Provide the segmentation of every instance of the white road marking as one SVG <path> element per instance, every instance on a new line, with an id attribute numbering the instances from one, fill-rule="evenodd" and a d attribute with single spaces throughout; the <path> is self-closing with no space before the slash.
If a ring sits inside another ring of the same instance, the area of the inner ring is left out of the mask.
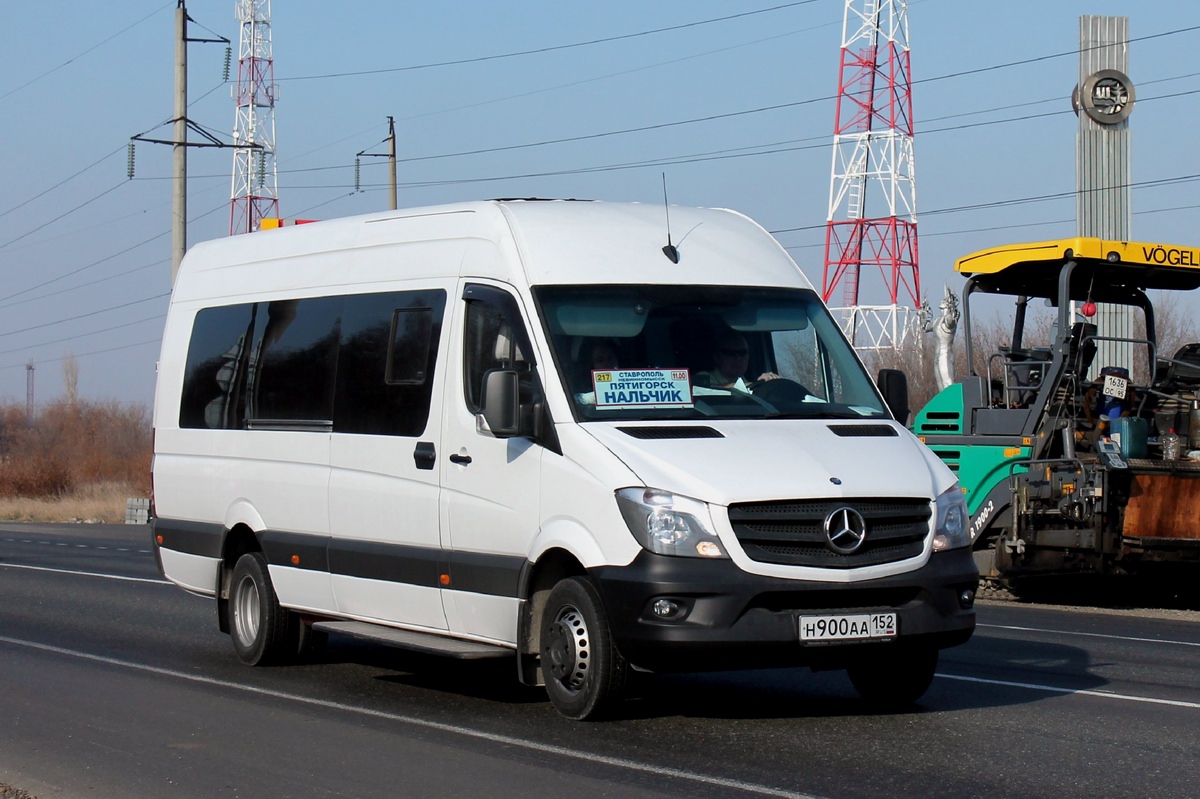
<path id="1" fill-rule="evenodd" d="M 1200 647 L 1200 642 L 1181 641 L 1168 639 L 1158 639 L 1085 632 L 1058 630 L 1007 625 L 977 624 L 977 628 L 989 628 L 1025 632 L 1041 633 L 1055 635 L 1070 635 L 1123 641 L 1165 644 L 1184 646 Z"/>
<path id="2" fill-rule="evenodd" d="M 1122 694 L 1110 691 L 1079 689 L 1072 689 L 1033 683 L 1025 683 L 937 673 L 936 677 L 952 680 L 1017 688 L 1062 694 L 1079 695 L 1143 703 L 1163 705 L 1196 709 L 1200 709 L 1200 703 L 1151 697 L 1147 697 Z"/>
<path id="3" fill-rule="evenodd" d="M 11 538 L 7 538 L 3 540 L 8 543 L 38 544 L 48 546 L 71 546 L 68 542 L 35 541 L 26 539 L 19 540 Z M 104 550 L 108 550 L 109 546 L 86 544 L 75 544 L 75 548 Z M 135 550 L 128 548 L 117 548 L 116 551 L 125 552 L 135 552 L 141 554 L 151 554 L 153 550 L 147 549 L 139 549 Z"/>
<path id="4" fill-rule="evenodd" d="M 207 685 L 347 712 L 396 722 L 522 749 L 646 774 L 741 791 L 751 794 L 789 799 L 821 799 L 815 795 L 788 791 L 727 778 L 698 774 L 621 758 L 605 756 L 528 740 L 415 717 L 258 687 L 88 653 L 0 635 L 0 642 Z"/>
<path id="5" fill-rule="evenodd" d="M 117 580 L 166 585 L 173 585 L 169 581 L 149 578 L 141 578 L 99 573 L 18 564 L 4 563 L 0 562 L 0 568 L 10 568 L 57 573 Z"/>

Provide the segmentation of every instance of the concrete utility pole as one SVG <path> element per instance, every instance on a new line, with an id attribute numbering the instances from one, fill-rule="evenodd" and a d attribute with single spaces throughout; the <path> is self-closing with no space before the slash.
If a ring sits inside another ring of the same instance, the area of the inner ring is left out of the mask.
<path id="1" fill-rule="evenodd" d="M 175 71 L 173 133 L 171 140 L 151 138 L 143 134 L 132 135 L 129 156 L 129 179 L 134 178 L 134 154 L 131 143 L 138 141 L 172 146 L 173 156 L 172 226 L 172 286 L 175 281 L 187 244 L 187 148 L 192 147 L 227 147 L 203 128 L 190 121 L 187 116 L 187 43 L 193 42 L 230 44 L 225 37 L 189 39 L 187 35 L 187 23 L 191 21 L 187 14 L 185 0 L 177 0 L 175 23 Z M 203 136 L 207 142 L 188 142 L 189 128 Z"/>
<path id="2" fill-rule="evenodd" d="M 364 157 L 385 157 L 389 159 L 389 174 L 390 210 L 397 210 L 397 174 L 396 151 L 396 140 L 394 118 L 388 115 L 388 136 L 386 140 L 388 147 L 386 153 L 370 153 L 363 150 L 356 154 L 355 181 L 355 190 L 360 191 L 359 172 L 359 158 Z"/>
<path id="3" fill-rule="evenodd" d="M 172 284 L 173 286 L 186 250 L 187 200 L 187 15 L 184 0 L 178 0 L 175 21 L 175 88 L 173 144 L 172 247 Z"/>
<path id="4" fill-rule="evenodd" d="M 1128 17 L 1082 16 L 1079 22 L 1079 80 L 1072 99 L 1079 121 L 1077 140 L 1077 236 L 1127 242 L 1131 237 L 1132 217 L 1131 190 L 1131 138 L 1128 119 L 1135 102 L 1134 86 L 1129 77 L 1129 24 Z M 1095 319 L 1099 336 L 1132 339 L 1133 333 L 1131 309 L 1123 306 L 1100 304 Z M 1094 367 L 1115 366 L 1132 369 L 1133 345 L 1127 341 L 1099 341 Z"/>
<path id="5" fill-rule="evenodd" d="M 390 116 L 388 117 L 389 129 L 389 150 L 388 154 L 389 162 L 389 174 L 390 210 L 397 210 L 397 179 L 396 156 L 396 144 L 394 118 Z"/>

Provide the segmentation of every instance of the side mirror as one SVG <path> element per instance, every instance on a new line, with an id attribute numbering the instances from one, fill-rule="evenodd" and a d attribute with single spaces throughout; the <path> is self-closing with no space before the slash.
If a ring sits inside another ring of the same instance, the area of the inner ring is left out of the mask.
<path id="1" fill-rule="evenodd" d="M 519 377 L 517 371 L 510 369 L 492 369 L 483 375 L 481 416 L 491 434 L 498 438 L 506 438 L 518 435 L 520 422 L 519 393 Z"/>
<path id="2" fill-rule="evenodd" d="M 907 379 L 904 372 L 894 369 L 880 369 L 877 378 L 877 385 L 889 409 L 897 421 L 906 426 L 910 414 Z"/>

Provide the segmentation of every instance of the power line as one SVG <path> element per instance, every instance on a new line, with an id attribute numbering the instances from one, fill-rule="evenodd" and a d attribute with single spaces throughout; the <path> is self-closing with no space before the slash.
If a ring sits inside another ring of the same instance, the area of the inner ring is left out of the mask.
<path id="1" fill-rule="evenodd" d="M 1070 198 L 1076 197 L 1079 192 L 1073 190 L 1019 198 L 1015 198 L 923 211 L 920 215 L 924 217 L 972 211 Z M 1119 184 L 1104 188 L 1109 189 L 1121 188 L 1142 189 L 1192 182 L 1200 180 L 1200 173 Z M 819 229 L 823 229 L 827 225 L 821 224 L 778 229 L 767 231 L 773 235 Z"/>
<path id="2" fill-rule="evenodd" d="M 565 170 L 558 170 L 539 173 L 532 173 L 520 175 L 497 176 L 482 178 L 419 182 L 405 184 L 407 188 L 414 188 L 430 186 L 449 185 L 477 182 L 493 182 L 505 179 L 521 179 L 525 178 L 559 176 L 573 174 L 583 174 L 633 168 L 644 168 L 652 166 L 675 165 L 712 160 L 721 160 L 729 158 L 776 154 L 807 149 L 815 149 L 815 147 L 779 147 L 751 152 L 718 151 L 714 153 L 695 156 L 680 156 L 649 160 L 631 163 Z M 637 132 L 700 122 L 762 112 L 777 109 L 809 104 L 833 98 L 829 97 L 820 97 L 789 103 L 772 105 L 759 108 L 721 114 L 710 115 L 703 117 L 621 130 L 560 139 L 529 143 L 497 148 L 490 148 L 464 152 L 405 159 L 406 162 L 446 157 L 454 157 L 462 155 L 480 154 L 508 150 L 525 148 L 592 139 L 604 136 L 610 136 L 626 133 Z M 1059 53 L 1027 59 L 971 70 L 962 71 L 925 80 L 936 80 L 1008 67 L 1063 56 L 1071 53 Z M 920 132 L 918 135 L 964 129 L 984 124 L 996 124 L 1000 122 L 1020 121 L 1030 119 L 1068 113 L 1064 110 L 1059 112 L 1051 112 L 1004 120 L 997 120 L 985 123 L 973 123 L 930 130 Z M 103 195 L 102 194 L 82 204 L 45 224 L 26 233 L 19 237 L 0 246 L 0 248 L 6 247 L 48 225 L 79 209 Z M 1199 26 L 1152 34 L 1133 41 L 1138 41 L 1157 38 L 1198 29 Z M 47 190 L 43 194 L 79 175 L 119 151 L 115 150 L 88 167 Z M 342 166 L 338 166 L 284 171 L 289 174 L 304 172 L 346 168 Z M 73 272 L 21 292 L 22 293 L 38 288 L 56 280 L 64 278 L 96 264 L 90 264 Z M 747 15 L 742 14 L 696 23 L 689 23 L 689 25 L 704 24 L 708 22 L 724 20 Z M 744 150 L 752 148 L 759 148 L 771 145 L 753 145 L 749 147 L 734 148 L 734 150 Z M 771 9 L 767 9 L 756 12 L 747 12 L 747 14 L 773 10 L 788 6 L 778 6 Z M 1170 96 L 1180 96 L 1197 92 L 1181 92 Z M 315 207 L 336 201 L 339 197 L 327 201 Z M 828 142 L 822 142 L 818 147 L 825 147 L 829 146 Z M 1143 102 L 1162 98 L 1142 98 Z M 818 138 L 814 137 L 808 140 L 802 139 L 798 142 L 812 141 Z M 638 36 L 659 31 L 646 31 Z M 804 3 L 794 3 L 788 5 L 801 5 Z M 296 187 L 300 188 L 313 188 L 311 187 Z"/>
<path id="3" fill-rule="evenodd" d="M 50 341 L 27 345 L 7 350 L 0 350 L 0 355 L 73 341 L 83 338 L 90 337 L 103 333 L 165 318 L 165 313 L 129 322 L 126 322 L 108 327 Z"/>
<path id="4" fill-rule="evenodd" d="M 1106 44 L 1102 44 L 1087 48 L 1077 48 L 1072 50 L 997 64 L 990 67 L 975 68 L 913 81 L 912 85 L 935 82 L 948 79 L 983 73 L 995 69 L 1000 69 L 1023 65 L 1070 56 L 1076 56 L 1081 52 L 1111 46 Z M 1173 35 L 1200 30 L 1200 25 L 1196 25 L 1128 39 L 1126 44 L 1151 40 Z"/>
<path id="5" fill-rule="evenodd" d="M 75 269 L 8 295 L 5 299 L 10 300 L 85 271 L 114 258 L 132 251 L 169 234 L 168 230 L 155 235 L 136 244 Z M 28 298 L 17 303 L 7 302 L 0 307 L 4 308 L 41 298 Z"/>
<path id="6" fill-rule="evenodd" d="M 48 221 L 0 245 L 1 250 L 48 226 L 79 210 L 97 200 L 125 185 L 128 181 L 123 181 L 96 195 L 71 209 Z"/>
<path id="7" fill-rule="evenodd" d="M 38 199 L 48 193 L 81 175 L 113 156 L 117 153 L 125 150 L 126 146 L 122 145 L 82 169 L 35 195 L 0 213 L 0 218 L 5 216 L 33 201 Z"/>
<path id="8" fill-rule="evenodd" d="M 82 272 L 114 258 L 127 253 L 169 234 L 171 230 L 166 230 L 127 248 L 85 265 L 69 272 L 62 274 L 8 295 L 7 300 L 23 295 Z M 190 224 L 228 207 L 224 204 L 188 220 Z M 26 302 L 30 302 L 53 295 L 48 294 L 37 297 L 28 298 L 17 303 L 10 302 L 0 306 L 1 309 Z M 127 273 L 121 273 L 110 277 L 116 277 Z M 79 286 L 64 290 L 65 291 L 73 290 Z"/>
<path id="9" fill-rule="evenodd" d="M 36 325 L 29 325 L 17 330 L 0 333 L 1 338 L 37 329 L 41 329 L 93 316 L 111 311 L 129 307 L 151 301 L 165 298 L 170 296 L 170 291 L 161 294 L 81 314 Z"/>
<path id="10" fill-rule="evenodd" d="M 165 259 L 159 259 L 153 262 L 129 269 L 125 271 L 106 276 L 89 282 L 77 284 L 51 292 L 22 300 L 0 304 L 1 309 L 49 298 L 117 278 L 150 268 L 166 265 L 169 262 Z M 102 260 L 108 260 L 113 257 L 123 254 L 129 250 L 125 250 L 108 257 Z M 25 293 L 41 286 L 37 286 L 19 293 Z M 96 265 L 101 262 L 96 262 L 84 268 L 89 268 Z M 75 274 L 83 269 L 70 273 Z M 158 238 L 166 234 L 159 234 Z M 18 295 L 10 295 L 10 297 Z M 40 284 L 43 286 L 47 284 Z"/>
<path id="11" fill-rule="evenodd" d="M 829 22 L 750 41 L 667 60 L 570 82 L 527 91 L 516 94 L 493 98 L 463 105 L 400 117 L 397 121 L 409 121 L 442 114 L 471 109 L 573 87 L 645 71 L 759 44 L 838 24 L 837 22 Z"/>
<path id="12" fill-rule="evenodd" d="M 161 7 L 78 54 L 59 65 L 52 68 L 1 95 L 0 101 L 10 96 L 63 68 L 119 36 L 169 7 L 173 3 L 169 2 Z"/>
<path id="13" fill-rule="evenodd" d="M 41 363 L 62 361 L 70 357 L 80 358 L 92 355 L 102 354 L 150 344 L 161 344 L 161 336 L 159 337 L 134 343 L 78 353 L 73 353 L 57 358 L 47 359 Z M 0 370 L 19 368 L 25 368 L 27 364 L 24 363 L 0 366 Z"/>
<path id="14" fill-rule="evenodd" d="M 584 47 L 692 28 L 809 4 L 817 0 L 797 0 L 799 1 L 767 8 L 656 29 L 578 42 L 499 54 L 397 67 L 300 76 L 289 78 L 277 78 L 276 82 L 313 80 L 383 74 L 479 63 Z"/>
<path id="15" fill-rule="evenodd" d="M 761 156 L 828 148 L 833 146 L 826 136 L 816 136 L 794 141 L 794 146 L 789 142 L 761 145 L 751 145 L 706 153 L 586 167 L 481 177 L 453 178 L 425 181 L 413 181 L 400 184 L 405 189 L 424 188 L 515 180 L 565 176 L 687 164 Z M 917 132 L 915 136 L 922 137 L 935 133 L 950 132 L 988 125 L 994 125 L 1071 114 L 1069 109 L 981 122 L 969 123 Z M 1164 96 L 1139 99 L 1142 103 L 1200 93 L 1200 88 Z M 292 189 L 321 189 L 344 188 L 344 185 L 293 185 Z M 346 168 L 342 167 L 324 167 L 290 171 L 290 174 Z"/>

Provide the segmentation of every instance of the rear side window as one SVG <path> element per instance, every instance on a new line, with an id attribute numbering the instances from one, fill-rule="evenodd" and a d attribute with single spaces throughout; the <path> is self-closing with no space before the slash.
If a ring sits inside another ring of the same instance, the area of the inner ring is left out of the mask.
<path id="1" fill-rule="evenodd" d="M 321 428 L 343 433 L 419 436 L 427 426 L 433 388 L 432 383 L 447 296 L 443 289 L 282 300 L 203 309 L 197 314 L 189 347 L 181 400 L 180 427 L 190 428 L 239 429 L 249 426 L 282 427 Z"/>
<path id="2" fill-rule="evenodd" d="M 200 310 L 195 319 L 185 367 L 179 424 L 183 428 L 212 428 L 219 429 L 242 427 L 244 419 L 244 401 L 250 363 L 250 343 L 253 337 L 256 307 L 253 303 Z"/>
<path id="3" fill-rule="evenodd" d="M 342 297 L 321 297 L 295 300 L 280 300 L 259 304 L 253 352 L 249 420 L 290 421 L 327 421 L 332 419 L 335 371 L 341 322 Z"/>
<path id="4" fill-rule="evenodd" d="M 432 381 L 447 293 L 439 290 L 350 296 L 346 298 L 343 315 L 334 416 L 334 432 L 405 436 L 420 436 L 427 424 L 432 392 Z"/>

